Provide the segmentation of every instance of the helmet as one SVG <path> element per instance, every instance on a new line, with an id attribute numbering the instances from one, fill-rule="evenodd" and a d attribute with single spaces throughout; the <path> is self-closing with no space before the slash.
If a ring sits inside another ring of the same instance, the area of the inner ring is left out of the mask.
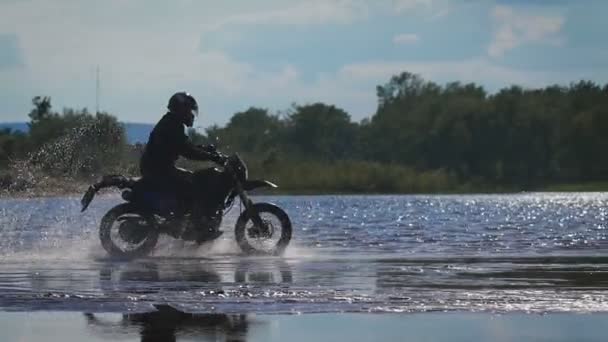
<path id="1" fill-rule="evenodd" d="M 183 123 L 187 126 L 192 128 L 195 117 L 198 116 L 198 105 L 196 101 L 193 96 L 186 92 L 178 92 L 170 97 L 167 107 L 170 112 L 177 114 L 183 117 Z"/>

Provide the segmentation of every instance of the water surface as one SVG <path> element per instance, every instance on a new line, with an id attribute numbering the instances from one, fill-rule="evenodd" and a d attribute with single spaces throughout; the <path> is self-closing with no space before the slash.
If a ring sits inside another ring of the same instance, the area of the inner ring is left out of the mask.
<path id="1" fill-rule="evenodd" d="M 238 205 L 226 216 L 223 229 L 227 231 L 219 242 L 198 248 L 166 238 L 152 256 L 129 262 L 119 262 L 108 258 L 97 241 L 97 226 L 102 215 L 120 200 L 116 195 L 97 198 L 88 211 L 81 215 L 77 198 L 7 199 L 0 200 L 0 311 L 63 310 L 90 312 L 145 312 L 154 310 L 154 305 L 166 305 L 190 313 L 292 313 L 470 311 L 495 312 L 608 312 L 608 243 L 607 239 L 608 193 L 530 194 L 511 195 L 423 196 L 300 196 L 256 197 L 255 201 L 271 201 L 285 208 L 294 223 L 294 239 L 284 257 L 247 257 L 239 253 L 231 230 L 239 210 Z"/>

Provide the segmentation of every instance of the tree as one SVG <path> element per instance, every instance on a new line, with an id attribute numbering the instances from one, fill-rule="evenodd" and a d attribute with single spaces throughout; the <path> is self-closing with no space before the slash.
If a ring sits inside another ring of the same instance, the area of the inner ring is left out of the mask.
<path id="1" fill-rule="evenodd" d="M 53 113 L 51 111 L 52 106 L 51 103 L 51 98 L 46 96 L 43 97 L 37 96 L 32 99 L 32 103 L 35 108 L 27 115 L 30 117 L 31 121 L 30 125 L 34 125 L 38 123 L 51 117 Z"/>
<path id="2" fill-rule="evenodd" d="M 331 160 L 348 158 L 354 156 L 353 145 L 355 139 L 356 127 L 350 120 L 350 116 L 343 110 L 332 105 L 328 105 L 321 103 L 316 103 L 308 105 L 295 105 L 292 112 L 288 116 L 286 124 L 286 134 L 284 138 L 291 151 L 300 156 L 306 158 L 313 158 L 323 160 Z"/>
<path id="3" fill-rule="evenodd" d="M 234 114 L 227 125 L 223 128 L 219 134 L 222 145 L 234 152 L 248 153 L 265 152 L 274 147 L 278 140 L 281 128 L 281 123 L 278 117 L 270 114 L 267 109 L 251 107 L 243 112 L 238 112 Z"/>
<path id="4" fill-rule="evenodd" d="M 23 156 L 28 147 L 27 136 L 23 132 L 17 131 L 13 131 L 9 128 L 5 128 L 0 131 L 0 169 L 7 168 L 12 160 Z"/>

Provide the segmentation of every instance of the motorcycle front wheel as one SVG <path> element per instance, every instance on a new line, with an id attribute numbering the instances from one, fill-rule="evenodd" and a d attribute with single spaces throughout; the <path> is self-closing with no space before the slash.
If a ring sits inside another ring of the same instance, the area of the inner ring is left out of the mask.
<path id="1" fill-rule="evenodd" d="M 279 207 L 273 204 L 267 203 L 256 203 L 248 210 L 243 212 L 238 219 L 235 228 L 235 236 L 238 244 L 242 251 L 248 254 L 275 255 L 281 255 L 284 251 L 291 240 L 292 232 L 292 224 L 287 214 Z"/>
<path id="2" fill-rule="evenodd" d="M 151 216 L 142 214 L 135 209 L 130 203 L 124 203 L 116 206 L 106 213 L 102 219 L 99 232 L 99 236 L 103 247 L 112 257 L 128 259 L 145 256 L 149 254 L 157 244 L 159 235 L 155 219 Z"/>

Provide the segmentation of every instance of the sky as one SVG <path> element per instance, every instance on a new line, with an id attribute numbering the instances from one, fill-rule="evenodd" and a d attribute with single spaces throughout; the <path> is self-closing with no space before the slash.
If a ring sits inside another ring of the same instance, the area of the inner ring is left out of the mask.
<path id="1" fill-rule="evenodd" d="M 96 66 L 100 69 L 100 109 L 115 114 L 121 121 L 155 123 L 164 112 L 167 100 L 176 91 L 187 90 L 198 99 L 201 115 L 196 125 L 201 128 L 214 124 L 225 124 L 235 112 L 256 106 L 276 111 L 286 110 L 294 103 L 302 104 L 321 101 L 343 108 L 357 121 L 374 114 L 377 106 L 375 87 L 388 81 L 392 75 L 405 71 L 417 73 L 424 79 L 442 84 L 452 81 L 475 82 L 492 92 L 514 84 L 526 87 L 540 87 L 557 83 L 565 85 L 583 79 L 608 84 L 608 23 L 604 17 L 608 10 L 608 1 L 600 0 L 306 0 L 234 0 L 218 1 L 196 0 L 0 0 L 0 122 L 27 121 L 32 97 L 39 95 L 51 96 L 54 108 L 95 108 Z"/>

